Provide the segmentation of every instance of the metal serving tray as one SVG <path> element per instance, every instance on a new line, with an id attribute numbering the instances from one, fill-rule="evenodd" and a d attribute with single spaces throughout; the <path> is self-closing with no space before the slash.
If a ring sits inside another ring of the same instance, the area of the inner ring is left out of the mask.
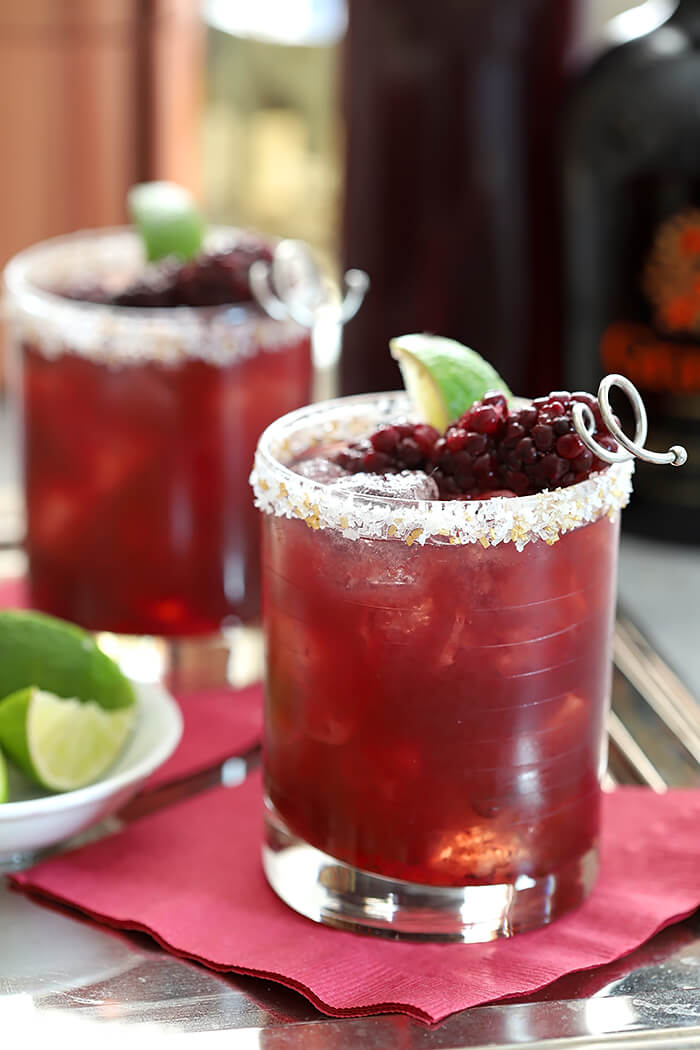
<path id="1" fill-rule="evenodd" d="M 303 996 L 266 980 L 223 975 L 165 953 L 148 936 L 110 931 L 67 910 L 43 905 L 12 891 L 0 876 L 0 1032 L 21 1030 L 24 1039 L 63 1032 L 73 1048 L 91 1045 L 103 1035 L 122 1036 L 138 1045 L 166 1043 L 282 1050 L 400 1047 L 404 1050 L 452 1050 L 477 1047 L 616 1048 L 623 1050 L 700 1048 L 700 913 L 667 929 L 623 959 L 603 967 L 563 977 L 535 995 L 465 1010 L 432 1027 L 399 1015 L 331 1019 L 320 1013 Z M 700 707 L 627 616 L 620 611 L 615 635 L 613 707 L 609 728 L 610 756 L 608 783 L 643 783 L 658 791 L 671 786 L 700 786 Z M 13 493 L 0 491 L 0 577 L 23 571 L 23 557 L 17 542 L 19 518 Z M 132 803 L 124 815 L 127 820 L 216 782 L 222 776 L 217 768 L 206 774 Z M 249 768 L 256 764 L 257 754 L 244 756 Z"/>

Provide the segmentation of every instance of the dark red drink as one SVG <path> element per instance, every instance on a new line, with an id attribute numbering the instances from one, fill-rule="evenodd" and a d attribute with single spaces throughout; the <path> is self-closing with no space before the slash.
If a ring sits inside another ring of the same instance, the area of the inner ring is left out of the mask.
<path id="1" fill-rule="evenodd" d="M 120 232 L 67 238 L 36 247 L 10 265 L 9 282 L 16 341 L 22 357 L 27 544 L 32 600 L 37 607 L 96 630 L 176 636 L 216 633 L 226 619 L 249 621 L 259 608 L 258 524 L 247 484 L 257 438 L 270 420 L 309 401 L 311 365 L 308 333 L 296 325 L 268 320 L 249 303 L 233 307 L 145 309 L 71 301 L 37 289 L 83 280 L 105 279 L 127 267 L 138 243 L 132 235 Z"/>
<path id="2" fill-rule="evenodd" d="M 268 796 L 291 829 L 320 850 L 357 867 L 430 886 L 514 882 L 520 874 L 539 877 L 577 860 L 596 844 L 598 830 L 600 743 L 608 694 L 617 526 L 605 518 L 565 536 L 551 548 L 540 540 L 519 552 L 510 544 L 486 549 L 475 543 L 455 549 L 446 542 L 406 548 L 401 542 L 354 541 L 271 517 L 266 519 L 266 596 L 269 669 L 266 767 Z"/>
<path id="3" fill-rule="evenodd" d="M 325 434 L 340 439 L 375 429 L 378 415 L 395 413 L 400 400 L 357 398 L 305 410 L 269 429 L 257 458 L 256 492 L 264 515 L 263 571 L 268 659 L 265 768 L 271 833 L 267 867 L 273 885 L 291 905 L 309 914 L 277 869 L 286 836 L 315 848 L 345 871 L 370 873 L 396 885 L 411 884 L 424 894 L 431 888 L 526 890 L 523 911 L 510 915 L 513 929 L 541 923 L 586 895 L 595 869 L 604 727 L 608 703 L 619 520 L 609 517 L 621 504 L 630 472 L 627 463 L 556 492 L 468 502 L 425 500 L 425 492 L 395 498 L 348 485 L 332 462 L 323 483 L 274 465 L 275 456 L 302 454 Z M 488 910 L 479 920 L 490 937 L 504 930 Z M 366 909 L 356 924 L 376 925 Z M 389 494 L 396 480 L 380 479 Z"/>

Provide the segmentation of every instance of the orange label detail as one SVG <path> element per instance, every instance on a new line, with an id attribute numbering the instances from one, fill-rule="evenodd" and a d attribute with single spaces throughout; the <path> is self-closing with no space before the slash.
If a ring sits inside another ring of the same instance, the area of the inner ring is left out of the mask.
<path id="1" fill-rule="evenodd" d="M 601 358 L 606 371 L 624 374 L 640 388 L 659 393 L 671 393 L 694 394 L 700 392 L 700 347 L 687 343 L 677 343 L 662 339 L 647 325 L 628 322 L 617 322 L 610 325 L 604 333 L 601 343 Z"/>
<path id="2" fill-rule="evenodd" d="M 700 336 L 700 208 L 688 208 L 674 215 L 658 228 L 646 264 L 642 283 L 646 295 L 654 311 L 654 324 L 657 329 L 670 335 L 682 335 Z"/>

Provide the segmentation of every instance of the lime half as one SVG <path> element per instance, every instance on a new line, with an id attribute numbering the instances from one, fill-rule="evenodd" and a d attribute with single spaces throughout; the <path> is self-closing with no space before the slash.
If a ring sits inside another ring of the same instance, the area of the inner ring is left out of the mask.
<path id="1" fill-rule="evenodd" d="M 127 205 L 130 216 L 143 238 L 147 260 L 153 261 L 169 256 L 175 256 L 183 260 L 189 259 L 200 251 L 205 229 L 205 222 L 194 200 L 187 190 L 173 183 L 162 181 L 156 181 L 134 185 L 128 193 Z"/>
<path id="2" fill-rule="evenodd" d="M 50 791 L 69 791 L 85 786 L 101 776 L 113 763 L 122 749 L 135 720 L 135 707 L 106 711 L 93 701 L 86 702 L 73 698 L 62 698 L 34 687 L 27 687 L 0 701 L 0 742 L 8 755 L 24 773 Z"/>
<path id="3" fill-rule="evenodd" d="M 95 702 L 104 709 L 128 708 L 135 700 L 132 685 L 113 660 L 100 650 L 91 635 L 82 629 L 58 619 L 35 612 L 11 610 L 0 611 L 0 698 L 32 685 L 62 697 L 71 697 Z"/>
<path id="4" fill-rule="evenodd" d="M 442 431 L 489 391 L 501 391 L 507 398 L 512 396 L 510 390 L 495 369 L 475 351 L 451 339 L 427 334 L 410 334 L 390 340 L 390 351 L 400 367 L 405 387 L 421 419 Z"/>
<path id="5" fill-rule="evenodd" d="M 6 763 L 2 753 L 0 750 L 0 804 L 7 802 L 9 797 L 8 778 Z"/>

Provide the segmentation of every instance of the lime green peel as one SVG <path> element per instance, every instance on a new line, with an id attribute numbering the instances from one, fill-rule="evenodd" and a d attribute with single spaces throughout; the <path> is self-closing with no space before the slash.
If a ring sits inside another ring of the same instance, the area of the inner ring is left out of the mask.
<path id="1" fill-rule="evenodd" d="M 171 182 L 153 181 L 132 186 L 127 197 L 127 208 L 132 221 L 142 235 L 147 261 L 154 261 L 170 256 L 185 260 L 192 258 L 201 250 L 206 224 L 193 198 L 187 190 Z"/>
<path id="2" fill-rule="evenodd" d="M 73 790 L 94 782 L 111 766 L 121 751 L 135 721 L 135 707 L 105 710 L 93 701 L 86 702 L 73 698 L 62 698 L 31 686 L 20 690 L 0 702 L 0 743 L 9 757 L 23 773 L 51 792 Z"/>
<path id="3" fill-rule="evenodd" d="M 454 340 L 428 334 L 409 334 L 390 340 L 390 352 L 399 365 L 405 387 L 421 419 L 434 426 L 441 432 L 489 391 L 499 391 L 512 398 L 510 390 L 496 370 L 475 351 Z"/>
<path id="4" fill-rule="evenodd" d="M 0 751 L 0 804 L 7 802 L 9 798 L 8 776 L 6 763 L 2 751 Z"/>
<path id="5" fill-rule="evenodd" d="M 104 709 L 117 709 L 133 706 L 135 699 L 133 687 L 115 662 L 102 651 L 87 631 L 51 616 L 29 611 L 0 610 L 0 699 L 31 684 L 60 697 L 77 698 L 84 701 L 94 701 Z"/>

